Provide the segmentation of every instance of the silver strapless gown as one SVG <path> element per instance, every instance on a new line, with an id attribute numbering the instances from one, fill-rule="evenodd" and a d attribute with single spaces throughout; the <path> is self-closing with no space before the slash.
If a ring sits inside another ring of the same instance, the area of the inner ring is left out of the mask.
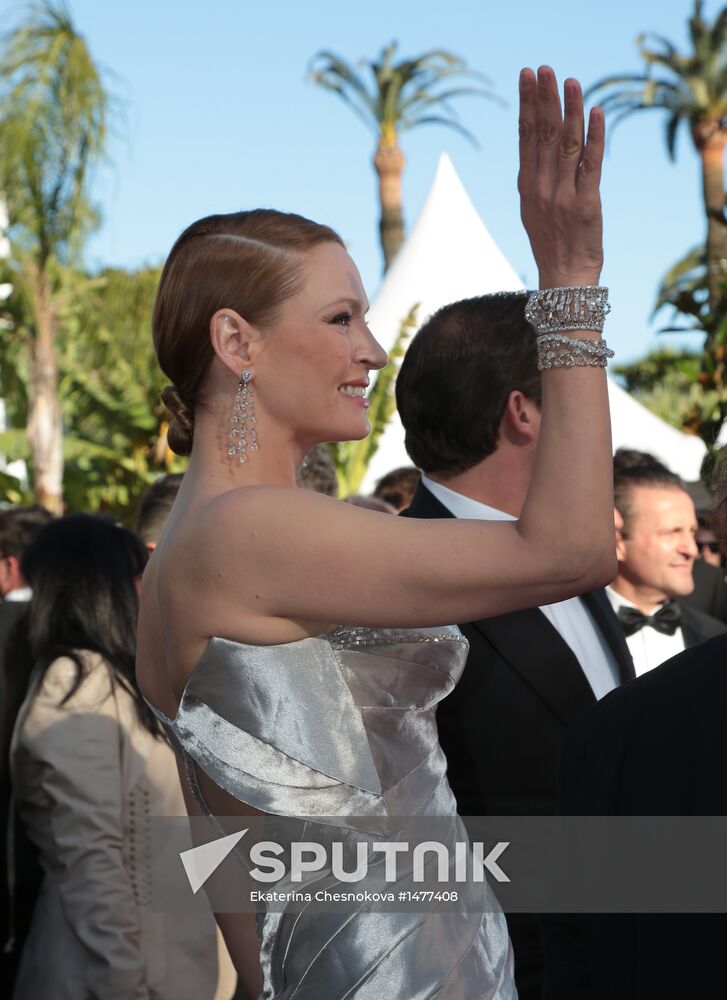
<path id="1" fill-rule="evenodd" d="M 457 807 L 446 779 L 446 760 L 437 741 L 435 705 L 452 690 L 464 667 L 468 644 L 456 627 L 419 630 L 396 630 L 341 627 L 326 635 L 281 645 L 257 646 L 213 638 L 186 687 L 177 716 L 173 721 L 152 707 L 186 762 L 202 810 L 210 814 L 195 778 L 192 762 L 232 796 L 269 815 L 292 817 L 335 817 L 343 829 L 348 817 L 380 818 L 454 815 Z M 512 972 L 512 953 L 502 913 L 427 912 L 285 913 L 268 911 L 259 922 L 264 1000 L 516 1000 Z"/>

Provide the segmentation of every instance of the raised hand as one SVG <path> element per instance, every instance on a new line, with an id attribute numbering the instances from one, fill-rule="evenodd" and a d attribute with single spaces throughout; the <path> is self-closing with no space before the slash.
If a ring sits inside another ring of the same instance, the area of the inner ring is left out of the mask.
<path id="1" fill-rule="evenodd" d="M 518 178 L 522 217 L 538 268 L 541 288 L 598 283 L 603 262 L 601 205 L 599 191 L 605 134 L 604 116 L 600 108 L 591 109 L 585 142 L 583 97 L 578 80 L 566 79 L 564 86 L 565 115 L 562 114 L 557 82 L 552 69 L 543 65 L 536 74 L 530 69 L 524 69 L 520 76 L 520 168 Z"/>

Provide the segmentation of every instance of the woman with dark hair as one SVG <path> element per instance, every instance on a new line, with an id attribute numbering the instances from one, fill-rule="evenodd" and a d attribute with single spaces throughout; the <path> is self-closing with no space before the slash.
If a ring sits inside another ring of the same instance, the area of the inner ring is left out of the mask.
<path id="1" fill-rule="evenodd" d="M 192 455 L 178 497 L 143 580 L 137 670 L 140 686 L 186 764 L 184 787 L 189 810 L 207 816 L 322 817 L 344 842 L 356 821 L 396 826 L 400 817 L 452 816 L 457 813 L 434 723 L 436 706 L 463 670 L 467 647 L 457 629 L 445 625 L 561 600 L 604 584 L 615 573 L 610 440 L 602 331 L 606 290 L 597 287 L 602 264 L 599 182 L 604 138 L 603 115 L 592 111 L 586 138 L 581 89 L 575 80 L 565 81 L 565 115 L 551 69 L 521 74 L 521 212 L 539 269 L 541 290 L 528 303 L 543 369 L 542 427 L 534 476 L 519 522 L 427 521 L 387 517 L 296 487 L 296 469 L 315 444 L 366 437 L 369 374 L 388 360 L 365 322 L 368 304 L 357 269 L 335 231 L 296 215 L 264 210 L 213 216 L 194 223 L 179 237 L 163 269 L 153 316 L 154 341 L 161 367 L 173 383 L 163 394 L 172 415 L 168 441 L 175 452 Z M 498 912 L 403 912 L 293 913 L 284 906 L 257 915 L 227 912 L 217 917 L 248 993 L 272 998 L 511 1000 L 515 995 L 505 918 Z M 250 835 L 235 849 L 243 867 Z"/>
<path id="2" fill-rule="evenodd" d="M 146 563 L 146 548 L 135 535 L 103 518 L 80 514 L 56 520 L 43 529 L 22 556 L 22 570 L 32 590 L 29 636 L 35 665 L 28 693 L 19 713 L 10 754 L 16 809 L 39 853 L 44 876 L 13 992 L 17 1000 L 63 1000 L 151 998 L 215 997 L 218 977 L 216 936 L 213 921 L 181 915 L 165 918 L 146 909 L 151 892 L 150 817 L 185 814 L 173 754 L 158 723 L 137 690 L 134 675 L 138 585 Z M 234 987 L 227 969 L 227 1000 Z"/>

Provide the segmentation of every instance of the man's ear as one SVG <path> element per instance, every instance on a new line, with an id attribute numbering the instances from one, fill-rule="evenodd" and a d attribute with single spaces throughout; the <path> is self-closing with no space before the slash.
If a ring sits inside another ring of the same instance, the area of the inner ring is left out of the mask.
<path id="1" fill-rule="evenodd" d="M 8 591 L 18 586 L 23 586 L 24 582 L 20 570 L 20 560 L 14 555 L 9 555 L 4 557 L 0 558 L 0 575 L 2 576 L 3 584 L 0 594 Z"/>
<path id="2" fill-rule="evenodd" d="M 540 414 L 537 405 L 520 390 L 513 390 L 508 396 L 503 416 L 504 428 L 517 437 L 531 441 L 537 438 L 539 431 Z"/>
<path id="3" fill-rule="evenodd" d="M 252 366 L 261 340 L 260 331 L 249 323 L 235 310 L 225 308 L 217 311 L 213 316 L 210 323 L 210 339 L 216 354 L 226 367 L 238 378 L 242 369 Z"/>

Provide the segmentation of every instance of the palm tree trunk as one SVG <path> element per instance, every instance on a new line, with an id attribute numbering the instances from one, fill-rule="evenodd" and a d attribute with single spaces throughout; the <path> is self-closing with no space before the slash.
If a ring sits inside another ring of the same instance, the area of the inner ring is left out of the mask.
<path id="1" fill-rule="evenodd" d="M 373 162 L 378 178 L 381 214 L 379 227 L 380 231 L 380 240 L 384 258 L 384 272 L 387 271 L 404 240 L 404 223 L 402 209 L 401 179 L 405 163 L 405 157 L 397 143 L 385 143 L 380 140 Z"/>
<path id="2" fill-rule="evenodd" d="M 38 284 L 36 302 L 36 337 L 32 349 L 29 410 L 27 430 L 32 461 L 35 496 L 37 502 L 56 514 L 61 514 L 63 509 L 62 487 L 63 477 L 63 454 L 61 412 L 58 396 L 58 377 L 55 353 L 55 336 L 57 328 L 57 318 L 47 282 L 42 278 Z"/>
<path id="3" fill-rule="evenodd" d="M 719 127 L 705 140 L 697 144 L 701 159 L 702 169 L 704 205 L 707 217 L 707 233 L 706 252 L 710 308 L 714 311 L 723 297 L 723 284 L 727 279 L 727 219 L 725 215 L 724 158 L 727 134 Z"/>

